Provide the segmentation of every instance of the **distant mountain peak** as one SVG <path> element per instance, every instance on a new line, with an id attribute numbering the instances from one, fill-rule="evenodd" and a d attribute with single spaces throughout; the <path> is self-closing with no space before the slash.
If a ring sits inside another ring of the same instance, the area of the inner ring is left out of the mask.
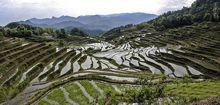
<path id="1" fill-rule="evenodd" d="M 36 18 L 30 18 L 32 19 L 28 19 L 31 20 L 38 19 Z"/>
<path id="2" fill-rule="evenodd" d="M 136 12 L 138 13 L 122 13 L 106 15 L 89 15 L 74 17 L 62 15 L 63 16 L 58 17 L 52 16 L 54 17 L 48 18 L 39 19 L 35 18 L 30 19 L 27 21 L 21 23 L 25 24 L 43 27 L 51 27 L 56 29 L 63 28 L 72 27 L 79 28 L 83 28 L 83 30 L 100 30 L 107 31 L 111 29 L 119 26 L 123 26 L 129 24 L 137 24 L 139 23 L 148 21 L 153 19 L 157 17 L 157 15 L 144 13 Z"/>

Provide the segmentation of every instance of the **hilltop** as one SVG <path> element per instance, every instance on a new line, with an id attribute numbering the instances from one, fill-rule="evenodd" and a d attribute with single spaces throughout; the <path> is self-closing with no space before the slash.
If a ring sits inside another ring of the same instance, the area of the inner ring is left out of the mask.
<path id="1" fill-rule="evenodd" d="M 115 28 L 107 32 L 102 36 L 106 38 L 107 39 L 112 39 L 117 38 L 121 36 L 128 36 L 132 34 L 139 33 L 146 33 L 159 32 L 157 33 L 166 32 L 164 31 L 168 32 L 169 29 L 174 29 L 185 26 L 189 26 L 194 24 L 198 24 L 204 22 L 219 22 L 220 20 L 220 4 L 218 0 L 198 0 L 194 2 L 191 7 L 187 8 L 188 7 L 184 7 L 182 10 L 174 11 L 170 11 L 166 13 L 165 13 L 157 18 L 150 21 L 135 25 L 128 25 L 123 27 Z"/>
<path id="2" fill-rule="evenodd" d="M 101 15 L 89 15 L 76 17 L 66 16 L 56 17 L 39 19 L 35 18 L 29 19 L 25 21 L 21 21 L 20 23 L 22 24 L 26 24 L 39 27 L 47 27 L 56 29 L 60 29 L 63 28 L 70 32 L 69 28 L 78 28 L 88 33 L 88 34 L 95 35 L 100 34 L 113 28 L 129 24 L 137 24 L 139 23 L 148 21 L 153 19 L 157 17 L 157 15 L 144 13 L 121 13 L 119 14 Z"/>

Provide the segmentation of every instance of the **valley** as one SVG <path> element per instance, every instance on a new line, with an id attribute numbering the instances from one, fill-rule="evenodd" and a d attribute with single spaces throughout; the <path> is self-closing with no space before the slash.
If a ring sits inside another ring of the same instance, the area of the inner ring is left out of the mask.
<path id="1" fill-rule="evenodd" d="M 220 104 L 220 36 L 220 14 L 219 1 L 215 0 L 196 0 L 191 7 L 176 11 L 166 13 L 150 21 L 132 25 L 127 25 L 111 29 L 99 37 L 95 37 L 91 36 L 77 28 L 74 28 L 69 31 L 62 29 L 55 30 L 52 28 L 39 27 L 13 22 L 5 26 L 0 28 L 0 105 L 204 105 L 216 105 Z M 45 19 L 31 19 L 39 23 Z"/>
<path id="2" fill-rule="evenodd" d="M 173 41 L 165 40 L 166 35 L 153 35 L 156 33 L 149 33 L 147 34 L 140 34 L 134 39 L 125 36 L 122 38 L 128 38 L 126 43 L 122 44 L 112 44 L 108 42 L 101 41 L 98 43 L 85 44 L 80 46 L 70 45 L 59 47 L 50 43 L 40 43 L 24 41 L 24 39 L 16 38 L 5 38 L 0 43 L 5 45 L 1 49 L 1 68 L 6 68 L 1 70 L 1 85 L 7 89 L 2 88 L 1 92 L 10 92 L 12 100 L 6 102 L 9 104 L 23 104 L 27 102 L 27 104 L 50 104 L 54 105 L 63 104 L 90 104 L 96 102 L 103 104 L 107 94 L 122 94 L 123 90 L 131 86 L 141 87 L 140 81 L 145 80 L 154 83 L 160 82 L 162 77 L 166 76 L 164 83 L 169 82 L 173 84 L 176 77 L 179 82 L 186 76 L 194 79 L 188 84 L 196 84 L 199 79 L 198 85 L 211 80 L 219 80 L 219 69 L 220 65 L 219 60 L 219 38 L 212 34 L 215 39 L 207 38 L 204 33 L 199 37 L 182 41 Z M 219 91 L 214 89 L 211 94 L 219 94 Z M 202 43 L 195 46 L 194 43 Z M 218 85 L 219 81 L 213 81 Z M 201 90 L 205 93 L 207 90 Z M 201 97 L 205 97 L 201 93 Z M 149 40 L 146 43 L 145 40 Z M 146 44 L 140 44 L 144 42 Z"/>

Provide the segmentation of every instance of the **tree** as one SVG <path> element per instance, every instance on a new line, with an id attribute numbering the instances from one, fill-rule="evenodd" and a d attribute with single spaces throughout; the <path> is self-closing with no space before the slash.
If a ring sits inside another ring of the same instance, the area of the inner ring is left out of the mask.
<path id="1" fill-rule="evenodd" d="M 65 29 L 60 29 L 61 34 L 63 35 L 67 34 L 66 33 Z"/>
<path id="2" fill-rule="evenodd" d="M 0 38 L 4 37 L 3 36 L 3 33 L 1 31 L 0 33 Z"/>
<path id="3" fill-rule="evenodd" d="M 30 37 L 32 35 L 32 31 L 28 30 L 24 30 L 23 32 L 22 30 L 22 35 L 20 36 L 25 37 Z"/>
<path id="4" fill-rule="evenodd" d="M 19 25 L 16 27 L 18 31 L 23 31 L 27 29 L 23 26 L 23 25 Z"/>
<path id="5" fill-rule="evenodd" d="M 53 33 L 53 29 L 49 28 L 44 28 L 43 31 L 45 33 L 52 34 Z M 64 31 L 65 31 L 65 30 L 64 29 Z"/>
<path id="6" fill-rule="evenodd" d="M 56 30 L 55 32 L 57 36 L 57 38 L 66 38 L 66 31 L 63 29 L 59 29 L 61 30 Z"/>
<path id="7" fill-rule="evenodd" d="M 183 27 L 181 26 L 191 25 L 194 23 L 200 23 L 206 21 L 219 21 L 219 15 L 220 11 L 219 7 L 220 3 L 218 1 L 220 0 L 196 0 L 192 5 L 191 7 L 187 8 L 185 7 L 181 10 L 180 10 L 173 12 L 170 11 L 149 22 L 151 24 L 155 26 L 159 30 L 163 30 L 167 29 L 172 28 Z M 172 4 L 173 2 L 174 1 L 169 1 L 169 4 Z M 183 1 L 179 1 L 186 3 L 186 0 L 181 0 Z M 181 6 L 183 3 L 181 4 L 180 2 Z M 164 29 L 163 28 L 164 26 Z"/>
<path id="8" fill-rule="evenodd" d="M 65 44 L 66 43 L 62 40 L 59 40 L 58 42 L 58 46 L 63 47 Z"/>
<path id="9" fill-rule="evenodd" d="M 14 22 L 7 24 L 5 27 L 13 29 L 11 28 L 15 28 L 20 25 L 20 24 L 16 22 Z"/>
<path id="10" fill-rule="evenodd" d="M 73 28 L 70 33 L 72 35 L 82 36 L 85 37 L 89 35 L 86 34 L 82 31 L 77 28 Z"/>
<path id="11" fill-rule="evenodd" d="M 0 28 L 0 37 L 1 39 L 4 35 L 4 30 L 1 26 Z"/>
<path id="12" fill-rule="evenodd" d="M 33 29 L 33 34 L 36 35 L 41 35 L 45 32 L 44 31 L 42 28 L 38 27 L 34 30 Z"/>
<path id="13" fill-rule="evenodd" d="M 149 24 L 147 23 L 143 23 L 139 24 L 136 26 L 138 30 L 141 30 L 145 28 L 145 27 L 149 27 Z"/>

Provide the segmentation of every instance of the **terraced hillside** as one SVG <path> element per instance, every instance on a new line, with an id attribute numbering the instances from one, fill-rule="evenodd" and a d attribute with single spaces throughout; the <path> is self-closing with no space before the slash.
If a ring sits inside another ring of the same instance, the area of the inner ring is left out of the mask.
<path id="1" fill-rule="evenodd" d="M 35 94 L 39 89 L 50 91 L 55 88 L 71 81 L 78 80 L 97 80 L 104 81 L 112 83 L 125 83 L 134 84 L 138 77 L 144 77 L 152 75 L 145 71 L 144 72 L 145 74 L 138 72 L 141 70 L 130 70 L 133 62 L 127 65 L 121 64 L 119 60 L 113 58 L 115 57 L 103 57 L 107 54 L 101 54 L 107 51 L 121 50 L 121 47 L 113 49 L 114 46 L 107 43 L 99 43 L 89 44 L 82 46 L 70 46 L 61 48 L 53 46 L 49 44 L 44 44 L 29 42 L 25 42 L 20 39 L 14 38 L 5 38 L 7 39 L 2 39 L 1 44 L 2 47 L 0 52 L 1 56 L 1 91 L 2 95 L 0 99 L 2 104 L 2 102 L 8 104 L 14 104 L 26 102 L 32 96 L 34 96 L 34 100 L 42 97 L 41 94 L 38 98 Z M 98 95 L 93 91 L 100 91 L 104 96 L 105 92 L 103 90 L 110 87 L 104 85 L 100 85 L 103 89 L 99 89 L 95 82 L 90 81 L 89 83 L 82 82 L 77 82 L 73 84 L 74 88 L 78 89 L 74 85 L 79 86 L 79 91 L 82 90 L 84 95 L 88 95 L 85 99 L 89 98 L 87 103 L 91 103 Z M 85 89 L 82 85 L 90 85 L 97 89 L 95 90 L 90 90 L 96 97 L 89 96 Z M 73 86 L 71 85 L 66 87 L 67 86 L 60 87 L 61 91 L 68 94 L 68 87 L 71 88 Z M 118 92 L 117 87 L 113 86 L 112 91 Z M 73 101 L 69 101 L 71 103 L 75 101 L 82 102 L 77 99 Z M 52 100 L 48 102 L 54 104 Z M 130 53 L 134 52 L 131 49 Z M 48 101 L 47 97 L 43 99 L 45 99 Z M 150 75 L 144 75 L 148 73 Z M 98 82 L 97 84 L 103 84 Z"/>
<path id="2" fill-rule="evenodd" d="M 181 66 L 177 68 L 182 70 L 180 71 L 185 71 L 182 75 L 186 74 L 186 71 L 190 71 L 188 74 L 204 74 L 210 77 L 218 77 L 219 75 L 220 60 L 219 59 L 219 44 L 220 38 L 219 36 L 220 32 L 219 30 L 220 26 L 219 22 L 214 22 L 216 23 L 210 22 L 204 22 L 204 23 L 192 25 L 193 26 L 188 26 L 175 29 L 171 29 L 167 31 L 159 33 L 160 32 L 151 32 L 153 31 L 145 32 L 140 32 L 138 33 L 134 31 L 132 35 L 124 35 L 114 39 L 111 41 L 120 45 L 120 42 L 128 41 L 126 42 L 128 43 L 121 47 L 127 49 L 133 48 L 137 48 L 142 49 L 147 51 L 142 51 L 152 59 L 164 65 L 171 68 L 171 71 L 175 68 L 170 66 L 174 65 L 169 63 L 173 63 Z M 139 54 L 140 58 L 146 58 L 142 60 L 145 61 L 147 57 L 140 56 L 142 54 Z M 193 72 L 197 70 L 200 72 Z M 138 59 L 138 55 L 136 54 L 136 55 Z M 192 67 L 194 70 L 192 72 Z"/>
<path id="3" fill-rule="evenodd" d="M 155 45 L 146 47 L 143 46 L 137 47 L 133 45 L 139 41 L 131 41 L 117 46 L 104 42 L 87 44 L 80 46 L 74 46 L 58 47 L 45 43 L 46 44 L 41 43 L 25 42 L 24 40 L 15 38 L 8 38 L 2 39 L 0 43 L 2 47 L 0 52 L 1 58 L 1 91 L 2 95 L 1 98 L 1 103 L 13 105 L 18 103 L 23 104 L 53 104 L 78 104 L 82 105 L 87 104 L 96 103 L 104 104 L 106 97 L 109 93 L 114 94 L 112 93 L 118 94 L 122 92 L 124 85 L 117 87 L 117 84 L 127 84 L 138 85 L 140 79 L 150 79 L 156 81 L 164 75 L 165 75 L 171 78 L 189 76 L 196 78 L 212 78 L 214 79 L 219 78 L 219 67 L 220 69 L 219 60 L 219 42 L 217 38 L 213 39 L 201 35 L 198 39 L 195 39 L 189 43 L 182 41 L 173 41 L 165 46 L 159 46 Z M 147 35 L 142 35 L 134 40 L 143 41 L 153 39 L 157 36 L 148 33 Z M 193 46 L 193 43 L 202 43 L 200 44 L 195 44 L 198 46 Z M 195 40 L 203 41 L 203 43 L 197 41 Z M 165 80 L 169 81 L 170 79 Z"/>
<path id="4" fill-rule="evenodd" d="M 4 105 L 86 105 L 97 104 L 102 105 L 133 104 L 133 103 L 154 105 L 157 104 L 181 105 L 201 103 L 208 100 L 210 104 L 215 103 L 219 104 L 218 98 L 220 94 L 220 40 L 220 23 L 214 19 L 197 21 L 189 24 L 175 24 L 175 28 L 167 28 L 159 31 L 155 24 L 160 25 L 174 22 L 181 19 L 186 15 L 178 13 L 186 12 L 189 16 L 189 11 L 195 8 L 191 7 L 182 11 L 166 14 L 152 21 L 156 24 L 146 23 L 116 28 L 108 32 L 103 36 L 104 40 L 95 39 L 95 42 L 87 41 L 81 45 L 84 41 L 80 40 L 78 45 L 76 39 L 67 41 L 74 44 L 63 45 L 61 48 L 52 42 L 31 42 L 24 39 L 4 37 L 0 39 L 0 104 Z M 203 3 L 204 7 L 196 16 L 205 8 L 210 6 L 205 4 L 202 0 L 198 0 L 192 5 L 197 6 L 196 3 Z M 218 0 L 205 0 L 204 2 L 213 5 L 217 5 Z M 170 17 L 174 17 L 176 15 L 181 16 L 170 20 Z M 214 11 L 218 11 L 217 6 Z M 160 20 L 164 20 L 160 24 Z"/>

